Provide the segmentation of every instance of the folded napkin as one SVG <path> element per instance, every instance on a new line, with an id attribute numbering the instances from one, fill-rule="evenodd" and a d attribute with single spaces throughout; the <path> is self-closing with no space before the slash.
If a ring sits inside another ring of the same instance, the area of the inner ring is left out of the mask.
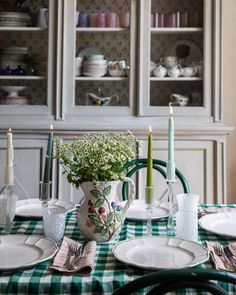
<path id="1" fill-rule="evenodd" d="M 224 253 L 218 253 L 217 249 L 215 247 L 216 244 L 220 244 L 217 242 L 210 242 L 206 241 L 206 246 L 209 251 L 214 264 L 216 269 L 219 270 L 234 272 L 236 272 L 236 270 L 231 263 Z M 232 242 L 228 244 L 228 248 L 229 248 L 234 258 L 236 259 L 236 242 Z"/>
<path id="2" fill-rule="evenodd" d="M 215 213 L 226 212 L 236 212 L 236 208 L 227 208 L 229 207 L 216 208 L 212 207 L 214 208 L 199 208 L 198 212 L 199 218 L 207 214 Z"/>
<path id="3" fill-rule="evenodd" d="M 60 248 L 56 255 L 50 268 L 61 272 L 68 273 L 85 274 L 89 274 L 93 270 L 94 266 L 94 261 L 96 252 L 96 248 L 97 244 L 95 241 L 91 241 L 84 244 L 82 244 L 66 237 L 64 237 Z M 70 249 L 76 249 L 74 248 L 83 250 L 79 256 Z"/>

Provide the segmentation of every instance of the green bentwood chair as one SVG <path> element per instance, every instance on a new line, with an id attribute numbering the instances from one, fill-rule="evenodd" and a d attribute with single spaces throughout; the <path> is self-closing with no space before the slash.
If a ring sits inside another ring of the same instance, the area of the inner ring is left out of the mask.
<path id="1" fill-rule="evenodd" d="M 143 168 L 147 168 L 147 159 L 145 158 L 141 158 L 125 163 L 124 168 L 128 171 L 126 175 L 127 177 L 131 177 L 134 173 Z M 167 163 L 163 160 L 153 159 L 153 169 L 157 170 L 166 180 L 166 173 L 164 169 L 161 167 L 167 167 Z M 183 187 L 184 194 L 185 193 L 189 193 L 190 191 L 189 185 L 188 185 L 187 181 L 182 173 L 176 168 L 175 173 L 177 177 L 180 181 Z M 128 183 L 124 181 L 122 188 L 122 194 L 123 200 L 127 200 L 128 198 Z"/>
<path id="2" fill-rule="evenodd" d="M 229 293 L 222 287 L 212 282 L 211 280 L 225 282 L 221 284 L 225 286 L 227 285 L 224 283 L 230 283 L 236 286 L 236 275 L 231 273 L 218 271 L 211 269 L 189 268 L 183 269 L 167 270 L 155 272 L 145 275 L 126 284 L 115 291 L 112 295 L 128 295 L 140 291 L 145 288 L 149 287 L 148 290 L 145 294 L 150 295 L 162 295 L 176 290 L 190 288 L 201 291 L 207 291 L 215 295 L 228 295 Z M 150 291 L 150 287 L 154 287 L 151 289 Z"/>

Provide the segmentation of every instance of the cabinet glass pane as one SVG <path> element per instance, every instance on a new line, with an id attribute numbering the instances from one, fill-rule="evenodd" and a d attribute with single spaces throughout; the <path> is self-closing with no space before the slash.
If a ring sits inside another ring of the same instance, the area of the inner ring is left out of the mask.
<path id="1" fill-rule="evenodd" d="M 150 106 L 167 106 L 170 101 L 174 102 L 178 106 L 204 106 L 203 86 L 203 0 L 182 0 L 178 1 L 172 0 L 167 1 L 163 0 L 153 0 L 151 7 L 151 18 L 150 22 L 151 30 L 151 42 L 150 55 L 153 66 L 150 75 Z"/>
<path id="2" fill-rule="evenodd" d="M 76 33 L 76 48 L 75 71 L 75 105 L 80 106 L 86 105 L 97 106 L 129 106 L 130 102 L 130 77 L 129 73 L 130 61 L 130 52 L 131 42 L 130 38 L 131 1 L 127 0 L 122 1 L 122 3 L 106 1 L 97 1 L 95 6 L 94 1 L 78 0 L 77 5 L 76 24 L 77 22 Z M 105 100 L 102 98 L 109 98 Z"/>
<path id="3" fill-rule="evenodd" d="M 44 2 L 39 2 L 34 4 L 29 1 L 15 1 L 16 5 L 11 7 L 12 18 L 4 22 L 7 16 L 7 12 L 1 12 L 0 19 L 0 42 L 1 46 L 0 59 L 0 105 L 47 105 L 48 98 L 47 95 L 48 55 L 49 42 L 48 29 L 49 20 L 48 7 L 48 1 Z"/>

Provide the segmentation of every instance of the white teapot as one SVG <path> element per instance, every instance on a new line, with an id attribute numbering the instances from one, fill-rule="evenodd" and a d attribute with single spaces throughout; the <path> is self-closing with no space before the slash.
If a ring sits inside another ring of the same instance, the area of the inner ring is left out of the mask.
<path id="1" fill-rule="evenodd" d="M 171 77 L 176 78 L 182 75 L 183 74 L 183 70 L 181 66 L 179 65 L 177 65 L 173 67 L 168 70 L 168 76 Z"/>
<path id="2" fill-rule="evenodd" d="M 164 66 L 160 65 L 158 65 L 158 66 L 154 68 L 153 72 L 154 76 L 159 77 L 165 77 L 167 74 L 167 70 Z"/>

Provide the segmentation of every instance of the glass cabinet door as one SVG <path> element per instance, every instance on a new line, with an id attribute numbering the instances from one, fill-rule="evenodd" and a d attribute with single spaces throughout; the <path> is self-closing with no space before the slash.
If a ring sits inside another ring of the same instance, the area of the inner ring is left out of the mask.
<path id="1" fill-rule="evenodd" d="M 12 1 L 0 1 L 0 42 L 1 46 L 0 59 L 0 113 L 6 115 L 12 114 L 16 115 L 31 114 L 52 114 L 52 104 L 54 71 L 52 67 L 55 65 L 54 60 L 54 48 L 55 24 L 54 24 L 56 9 L 55 1 L 14 1 L 14 6 Z"/>
<path id="2" fill-rule="evenodd" d="M 111 2 L 109 1 L 96 1 L 96 6 L 92 0 L 77 0 L 70 3 L 66 3 L 65 12 L 66 19 L 65 23 L 67 40 L 65 41 L 66 53 L 64 57 L 65 67 L 67 73 L 65 77 L 64 86 L 65 90 L 64 94 L 66 97 L 69 90 L 70 94 L 64 106 L 65 114 L 71 115 L 91 115 L 95 114 L 108 115 L 131 115 L 133 111 L 134 89 L 136 67 L 135 58 L 136 20 L 136 0 L 127 0 Z M 73 20 L 69 20 L 70 15 L 74 16 Z"/>
<path id="3" fill-rule="evenodd" d="M 141 33 L 140 52 L 140 67 L 139 81 L 142 86 L 139 93 L 140 101 L 139 115 L 163 115 L 167 114 L 167 107 L 171 101 L 175 107 L 175 114 L 190 116 L 211 116 L 212 84 L 212 65 L 211 58 L 212 44 L 211 40 L 212 36 L 212 1 L 196 0 L 171 0 L 167 1 L 163 0 L 140 1 L 140 29 Z"/>

